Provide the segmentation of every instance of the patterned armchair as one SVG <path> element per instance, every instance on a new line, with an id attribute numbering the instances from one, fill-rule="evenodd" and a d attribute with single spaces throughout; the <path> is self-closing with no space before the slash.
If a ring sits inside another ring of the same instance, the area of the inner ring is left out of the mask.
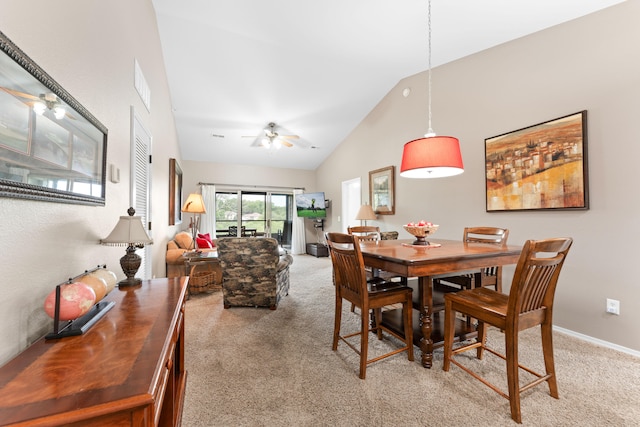
<path id="1" fill-rule="evenodd" d="M 218 239 L 217 243 L 219 259 L 222 271 L 222 288 L 224 309 L 234 306 L 268 307 L 274 311 L 282 296 L 288 295 L 289 287 L 289 267 L 293 260 L 290 254 L 280 253 L 277 241 L 272 238 L 251 238 L 230 237 Z"/>

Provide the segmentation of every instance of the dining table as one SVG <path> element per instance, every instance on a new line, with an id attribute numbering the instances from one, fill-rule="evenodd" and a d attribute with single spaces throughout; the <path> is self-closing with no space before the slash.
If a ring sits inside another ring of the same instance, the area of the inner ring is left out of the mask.
<path id="1" fill-rule="evenodd" d="M 361 242 L 361 249 L 365 266 L 388 272 L 414 280 L 407 280 L 408 284 L 414 288 L 414 310 L 419 311 L 419 317 L 413 316 L 414 344 L 418 345 L 421 351 L 421 363 L 426 369 L 432 366 L 434 349 L 443 345 L 443 321 L 433 309 L 440 311 L 444 308 L 443 295 L 434 290 L 434 278 L 457 273 L 469 273 L 480 274 L 480 269 L 488 267 L 516 264 L 520 256 L 521 246 L 466 242 L 458 240 L 434 239 L 429 238 L 428 245 L 413 245 L 413 239 L 383 240 L 372 242 Z M 383 311 L 383 324 L 403 334 L 401 308 Z M 476 336 L 475 326 L 459 318 L 456 325 L 456 340 L 464 340 Z"/>

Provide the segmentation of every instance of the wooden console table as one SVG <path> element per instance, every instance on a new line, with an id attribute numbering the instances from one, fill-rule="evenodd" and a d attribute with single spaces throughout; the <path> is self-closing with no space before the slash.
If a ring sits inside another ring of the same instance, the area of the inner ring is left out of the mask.
<path id="1" fill-rule="evenodd" d="M 107 425 L 130 426 L 178 426 L 181 422 L 187 373 L 184 368 L 184 311 L 188 277 L 171 279 L 164 278 L 144 281 L 141 286 L 115 289 L 104 299 L 115 301 L 115 306 L 87 332 L 83 335 L 53 340 L 40 339 L 0 369 L 0 425 L 41 426 L 102 426 Z"/>

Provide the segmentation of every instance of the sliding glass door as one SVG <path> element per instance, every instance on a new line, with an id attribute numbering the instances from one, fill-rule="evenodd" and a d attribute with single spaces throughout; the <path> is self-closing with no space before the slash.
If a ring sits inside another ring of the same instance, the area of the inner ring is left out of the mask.
<path id="1" fill-rule="evenodd" d="M 236 191 L 232 192 L 216 192 L 216 235 L 220 237 L 224 236 L 259 237 L 263 236 L 276 238 L 282 246 L 290 247 L 291 241 L 293 210 L 293 198 L 292 194 L 273 193 L 269 192 Z"/>

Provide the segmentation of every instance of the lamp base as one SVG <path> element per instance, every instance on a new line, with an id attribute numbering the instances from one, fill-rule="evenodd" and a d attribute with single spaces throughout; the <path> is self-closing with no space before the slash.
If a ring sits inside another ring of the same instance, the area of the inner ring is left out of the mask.
<path id="1" fill-rule="evenodd" d="M 123 279 L 122 281 L 118 282 L 118 287 L 138 286 L 142 284 L 142 279 L 141 279 L 133 277 L 131 278 Z"/>
<path id="2" fill-rule="evenodd" d="M 118 283 L 119 287 L 131 286 L 135 286 L 140 285 L 142 280 L 135 277 L 141 263 L 141 257 L 134 252 L 138 249 L 135 246 L 131 245 L 127 247 L 126 254 L 120 259 L 120 263 L 121 267 L 127 278 L 123 280 Z"/>

